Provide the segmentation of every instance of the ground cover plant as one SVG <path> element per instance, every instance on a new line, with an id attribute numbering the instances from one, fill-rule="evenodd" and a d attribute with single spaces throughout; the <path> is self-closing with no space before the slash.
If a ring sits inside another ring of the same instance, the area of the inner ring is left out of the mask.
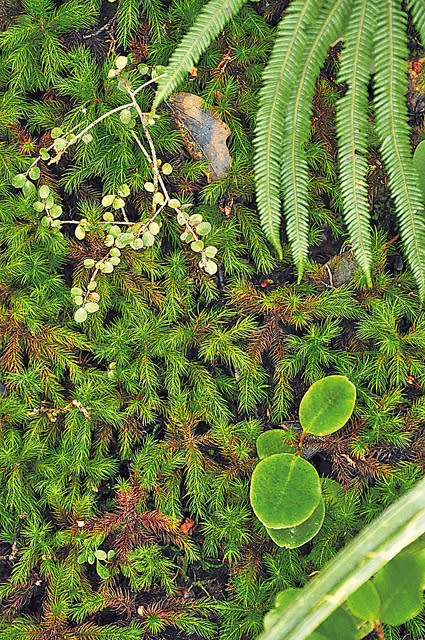
<path id="1" fill-rule="evenodd" d="M 375 140 L 373 116 L 369 117 L 369 192 L 375 226 L 371 242 L 371 288 L 354 262 L 342 218 L 342 193 L 338 183 L 334 103 L 344 89 L 337 82 L 340 49 L 333 46 L 315 88 L 311 134 L 306 147 L 311 248 L 303 280 L 298 283 L 286 237 L 280 262 L 262 233 L 254 196 L 253 137 L 261 78 L 286 2 L 249 2 L 233 17 L 186 76 L 180 90 L 203 98 L 205 113 L 212 111 L 229 129 L 230 168 L 223 177 L 213 176 L 209 159 L 199 151 L 171 101 L 158 109 L 153 123 L 150 114 L 158 79 L 178 42 L 203 8 L 205 1 L 6 0 L 0 7 L 0 534 L 0 639 L 115 638 L 255 638 L 279 591 L 302 587 L 341 547 L 424 474 L 425 319 L 416 285 L 399 246 L 397 222 Z M 354 413 L 347 425 L 330 435 L 305 434 L 302 455 L 319 473 L 325 514 L 319 533 L 299 549 L 278 548 L 252 510 L 249 496 L 251 477 L 258 462 L 256 444 L 260 436 L 278 429 L 284 445 L 294 446 L 300 439 L 299 405 L 309 386 L 327 375 L 346 376 L 358 390 Z M 385 627 L 386 638 L 420 638 L 425 628 L 422 612 L 403 626 Z M 420 141 L 422 119 L 417 115 L 414 142 Z M 421 52 L 414 31 L 409 34 L 418 57 Z"/>

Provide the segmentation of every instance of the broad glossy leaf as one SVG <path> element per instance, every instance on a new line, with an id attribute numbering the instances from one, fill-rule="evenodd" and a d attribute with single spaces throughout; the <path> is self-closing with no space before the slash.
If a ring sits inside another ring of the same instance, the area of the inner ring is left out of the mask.
<path id="1" fill-rule="evenodd" d="M 358 640 L 358 635 L 354 618 L 350 613 L 341 607 L 338 607 L 327 619 L 322 622 L 317 629 L 317 631 L 325 636 L 329 640 Z"/>
<path id="2" fill-rule="evenodd" d="M 273 429 L 263 433 L 257 438 L 256 445 L 258 457 L 261 459 L 274 454 L 283 453 L 295 453 L 295 447 L 288 444 L 285 440 L 285 432 L 281 429 Z"/>
<path id="3" fill-rule="evenodd" d="M 320 480 L 316 469 L 308 462 L 300 457 L 284 453 L 269 456 L 261 461 L 256 467 L 252 475 L 250 497 L 254 512 L 266 527 L 276 528 L 289 527 L 300 524 L 310 516 L 319 503 L 321 496 Z"/>
<path id="4" fill-rule="evenodd" d="M 353 411 L 356 398 L 356 387 L 344 376 L 335 375 L 326 377 L 319 380 L 312 385 L 305 394 L 300 404 L 299 411 L 299 418 L 304 431 L 310 433 L 321 436 L 329 434 L 334 432 L 341 428 L 349 419 Z"/>
<path id="5" fill-rule="evenodd" d="M 377 620 L 379 617 L 381 606 L 381 601 L 377 589 L 371 580 L 366 582 L 352 594 L 351 594 L 347 600 L 348 607 L 355 616 L 368 620 Z"/>
<path id="6" fill-rule="evenodd" d="M 268 533 L 274 542 L 281 547 L 292 548 L 296 548 L 301 546 L 313 538 L 318 533 L 322 526 L 325 514 L 324 502 L 322 498 L 319 503 L 319 504 L 313 512 L 312 515 L 299 525 L 287 528 L 273 529 L 267 528 Z"/>
<path id="7" fill-rule="evenodd" d="M 398 555 L 382 568 L 372 580 L 377 590 L 382 603 L 381 618 L 384 623 L 392 625 L 398 625 L 403 623 L 419 613 L 423 606 L 423 592 L 425 585 L 425 552 L 405 552 Z"/>

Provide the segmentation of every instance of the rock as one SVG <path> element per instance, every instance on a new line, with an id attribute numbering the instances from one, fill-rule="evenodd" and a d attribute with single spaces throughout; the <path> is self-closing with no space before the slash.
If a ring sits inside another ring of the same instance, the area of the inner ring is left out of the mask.
<path id="1" fill-rule="evenodd" d="M 172 94 L 167 101 L 167 105 L 171 111 L 181 132 L 187 148 L 191 156 L 197 160 L 203 159 L 207 161 L 210 167 L 209 176 L 210 181 L 224 178 L 231 165 L 231 157 L 225 142 L 230 134 L 230 128 L 214 114 L 209 113 L 202 108 L 203 99 L 191 93 L 182 92 L 176 94 Z"/>

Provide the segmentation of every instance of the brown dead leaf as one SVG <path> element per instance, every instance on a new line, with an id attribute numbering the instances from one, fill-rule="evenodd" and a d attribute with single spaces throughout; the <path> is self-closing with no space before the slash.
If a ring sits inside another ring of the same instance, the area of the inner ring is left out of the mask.
<path id="1" fill-rule="evenodd" d="M 194 529 L 195 522 L 190 518 L 187 517 L 184 522 L 180 526 L 180 530 L 183 534 L 187 536 L 192 529 Z"/>

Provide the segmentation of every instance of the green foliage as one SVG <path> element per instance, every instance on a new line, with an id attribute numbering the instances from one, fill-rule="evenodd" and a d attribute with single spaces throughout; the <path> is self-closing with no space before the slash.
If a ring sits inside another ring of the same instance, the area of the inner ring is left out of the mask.
<path id="1" fill-rule="evenodd" d="M 308 253 L 308 169 L 305 148 L 309 135 L 311 108 L 316 82 L 330 46 L 342 36 L 346 40 L 341 59 L 341 80 L 348 83 L 348 91 L 338 105 L 338 127 L 341 182 L 345 216 L 355 253 L 369 284 L 371 259 L 366 191 L 367 87 L 371 71 L 370 64 L 373 54 L 375 87 L 374 106 L 380 148 L 395 204 L 406 253 L 422 298 L 425 294 L 425 237 L 422 216 L 423 204 L 418 187 L 418 176 L 410 154 L 406 105 L 404 101 L 407 51 L 405 44 L 406 15 L 400 3 L 390 3 L 367 0 L 355 6 L 344 0 L 332 0 L 323 6 L 314 1 L 303 3 L 295 0 L 283 17 L 272 55 L 264 75 L 264 85 L 261 91 L 256 133 L 254 165 L 257 185 L 257 198 L 261 222 L 266 235 L 278 251 L 279 259 L 283 258 L 280 237 L 280 189 L 283 193 L 286 229 L 298 275 L 301 281 Z M 221 4 L 215 0 L 208 4 L 180 45 L 169 64 L 164 78 L 157 91 L 154 103 L 155 108 L 171 93 L 218 33 Z M 412 16 L 423 32 L 425 21 L 421 4 L 412 2 Z M 226 3 L 228 17 L 240 9 L 241 3 Z M 382 16 L 382 28 L 374 29 L 374 14 Z"/>
<path id="2" fill-rule="evenodd" d="M 354 385 L 346 378 L 342 376 L 329 376 L 316 382 L 311 386 L 303 397 L 299 409 L 300 422 L 304 432 L 321 436 L 330 434 L 336 431 L 346 424 L 353 411 L 356 398 L 356 390 Z"/>
<path id="3" fill-rule="evenodd" d="M 423 447 L 420 425 L 425 414 L 420 396 L 423 383 L 419 303 L 410 271 L 391 276 L 395 247 L 380 233 L 371 242 L 373 290 L 366 291 L 366 278 L 357 274 L 350 285 L 332 289 L 325 266 L 309 262 L 303 284 L 295 284 L 287 244 L 283 248 L 284 263 L 278 266 L 267 245 L 253 201 L 255 185 L 252 167 L 254 128 L 262 72 L 277 35 L 280 7 L 260 2 L 245 6 L 231 18 L 225 11 L 226 27 L 210 44 L 184 86 L 197 95 L 229 125 L 232 168 L 224 179 L 207 182 L 208 162 L 193 158 L 169 111 L 158 107 L 154 123 L 146 123 L 155 93 L 154 79 L 207 3 L 203 0 L 167 2 L 121 1 L 107 3 L 71 1 L 58 8 L 47 2 L 8 2 L 0 7 L 1 52 L 0 79 L 0 518 L 1 539 L 0 637 L 140 638 L 176 634 L 226 640 L 245 640 L 261 633 L 263 618 L 280 590 L 304 585 L 353 535 L 420 477 Z M 269 455 L 294 452 L 300 437 L 297 408 L 306 387 L 327 374 L 349 377 L 359 390 L 354 419 L 340 431 L 323 437 L 305 434 L 302 456 L 326 456 L 339 483 L 321 477 L 320 491 L 325 507 L 324 523 L 308 545 L 296 549 L 277 546 L 253 513 L 249 501 L 249 480 L 256 466 L 255 443 Z M 306 146 L 311 237 L 320 260 L 330 253 L 322 237 L 341 234 L 341 191 L 338 186 L 334 107 L 339 89 L 323 70 L 313 100 L 313 125 Z M 157 154 L 159 175 L 169 195 L 168 206 L 158 176 L 134 136 L 152 153 L 144 124 Z M 180 213 L 200 236 L 192 239 L 177 210 L 178 202 L 189 206 Z M 409 624 L 419 638 L 423 627 L 420 613 Z M 215 267 L 199 269 L 202 250 Z M 81 308 L 88 315 L 83 323 L 74 321 Z M 137 92 L 135 106 L 123 82 Z M 405 357 L 405 370 L 389 365 Z M 387 319 L 395 307 L 396 325 Z"/>
<path id="4" fill-rule="evenodd" d="M 340 429 L 348 420 L 353 412 L 356 396 L 355 386 L 344 376 L 329 376 L 314 383 L 302 398 L 299 409 L 300 424 L 303 430 L 297 449 L 293 454 L 287 453 L 288 445 L 283 438 L 283 432 L 276 430 L 263 433 L 257 440 L 257 450 L 261 461 L 256 467 L 252 475 L 250 495 L 251 504 L 256 515 L 265 526 L 271 538 L 280 546 L 290 548 L 301 546 L 314 537 L 322 526 L 325 515 L 325 506 L 321 493 L 319 475 L 311 464 L 299 456 L 302 449 L 302 442 L 307 434 L 327 435 Z"/>

